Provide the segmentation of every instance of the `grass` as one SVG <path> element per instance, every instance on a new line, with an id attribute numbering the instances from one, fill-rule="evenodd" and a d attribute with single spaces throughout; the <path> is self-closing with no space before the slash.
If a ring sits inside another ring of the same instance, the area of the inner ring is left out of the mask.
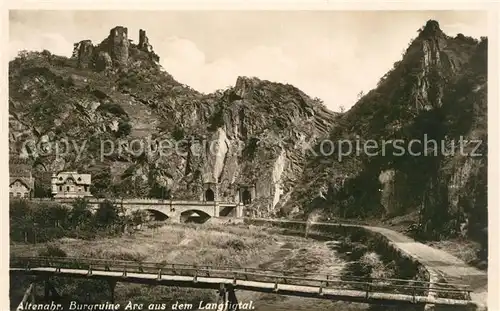
<path id="1" fill-rule="evenodd" d="M 82 257 L 137 261 L 170 262 L 189 264 L 221 266 L 249 266 L 272 258 L 273 252 L 278 246 L 272 243 L 273 239 L 263 231 L 236 227 L 223 227 L 211 225 L 191 226 L 180 226 L 171 225 L 152 230 L 141 231 L 129 236 L 125 235 L 120 237 L 89 241 L 65 238 L 51 243 L 32 245 L 15 244 L 11 246 L 11 254 L 21 256 L 34 256 L 45 253 L 47 249 L 59 249 L 70 257 Z M 155 286 L 157 287 L 123 283 L 118 283 L 116 290 L 116 301 L 126 303 L 133 296 L 135 303 L 147 303 L 164 301 L 169 302 L 181 297 L 196 305 L 200 300 L 209 301 L 215 298 L 214 292 L 209 290 Z M 85 291 L 99 290 L 93 294 L 93 298 L 99 300 L 109 300 L 109 293 L 106 284 L 77 280 L 65 280 L 64 284 L 60 283 L 63 287 L 65 293 L 72 293 L 72 299 L 80 299 L 85 296 Z"/>
<path id="2" fill-rule="evenodd" d="M 33 245 L 11 244 L 11 254 L 21 256 L 38 255 L 50 249 L 57 249 L 69 256 L 96 258 L 108 258 L 126 260 L 221 266 L 234 266 L 296 271 L 306 268 L 308 272 L 321 274 L 339 272 L 343 266 L 342 261 L 334 256 L 329 248 L 323 243 L 299 237 L 279 235 L 277 229 L 252 226 L 227 226 L 205 224 L 201 225 L 169 225 L 153 230 L 149 229 L 128 235 L 91 241 L 64 238 L 55 242 Z M 178 299 L 179 303 L 191 303 L 197 307 L 200 300 L 207 302 L 215 300 L 215 292 L 210 290 L 118 283 L 115 290 L 115 300 L 120 304 L 126 303 L 133 298 L 133 303 L 175 303 Z M 109 301 L 110 293 L 107 284 L 84 280 L 56 279 L 56 288 L 62 288 L 65 294 L 70 295 L 67 299 L 85 301 L 86 293 L 91 292 L 93 301 Z M 277 297 L 273 294 L 264 294 L 238 291 L 238 300 L 243 301 L 253 300 L 254 304 L 261 302 L 281 300 L 310 305 L 310 301 L 288 297 Z M 322 305 L 327 302 L 312 300 L 316 304 Z"/>
<path id="3" fill-rule="evenodd" d="M 33 245 L 15 244 L 11 246 L 11 252 L 17 255 L 28 256 L 37 255 L 48 245 L 56 245 L 60 248 L 70 257 L 84 257 L 135 261 L 168 262 L 222 266 L 240 266 L 259 257 L 269 255 L 265 246 L 270 246 L 269 242 L 271 238 L 267 234 L 257 230 L 250 230 L 243 228 L 227 228 L 223 232 L 221 227 L 212 225 L 190 226 L 171 225 L 152 230 L 139 231 L 132 235 L 125 235 L 114 238 L 106 238 L 92 241 L 64 238 L 54 243 Z"/>
<path id="4" fill-rule="evenodd" d="M 360 244 L 350 245 L 346 249 L 353 252 L 347 258 L 325 240 L 306 239 L 303 235 L 286 235 L 283 229 L 278 228 L 240 225 L 224 226 L 209 223 L 200 225 L 169 225 L 153 230 L 149 229 L 128 235 L 91 241 L 72 239 L 61 239 L 55 242 L 30 246 L 15 244 L 11 246 L 11 253 L 15 255 L 37 255 L 51 248 L 51 254 L 64 253 L 68 256 L 159 262 L 222 266 L 235 266 L 289 271 L 296 274 L 307 273 L 313 278 L 324 278 L 326 274 L 341 275 L 350 271 L 353 262 L 372 267 L 372 277 L 390 277 L 394 271 L 382 262 L 379 256 Z M 118 283 L 115 290 L 115 301 L 123 305 L 132 299 L 132 303 L 143 303 L 146 307 L 152 303 L 166 303 L 169 310 L 176 301 L 180 303 L 190 303 L 197 307 L 201 300 L 208 302 L 214 301 L 216 293 L 212 290 Z M 283 296 L 272 294 L 238 291 L 238 300 L 242 302 L 252 301 L 259 311 L 286 310 L 371 310 L 368 305 L 322 300 Z M 63 293 L 69 295 L 67 299 L 85 302 L 86 293 L 92 293 L 90 302 L 109 301 L 110 294 L 108 285 L 104 282 L 55 278 L 56 288 L 63 289 Z M 16 280 L 11 280 L 19 290 L 21 296 L 27 285 Z M 356 246 L 361 251 L 353 251 Z"/>

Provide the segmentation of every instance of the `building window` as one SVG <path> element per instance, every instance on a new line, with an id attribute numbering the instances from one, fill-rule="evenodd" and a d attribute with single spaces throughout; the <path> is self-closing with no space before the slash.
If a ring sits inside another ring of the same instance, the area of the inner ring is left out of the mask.
<path id="1" fill-rule="evenodd" d="M 59 186 L 59 191 L 62 191 L 62 186 Z"/>
<path id="2" fill-rule="evenodd" d="M 28 192 L 25 192 L 24 195 L 25 198 L 28 198 Z"/>
<path id="3" fill-rule="evenodd" d="M 84 187 L 85 192 L 89 191 L 88 190 L 88 186 L 86 184 Z"/>
<path id="4" fill-rule="evenodd" d="M 66 188 L 67 193 L 68 192 L 70 191 L 70 187 L 68 185 Z"/>
<path id="5" fill-rule="evenodd" d="M 17 192 L 16 196 L 18 197 L 22 197 L 22 194 L 19 192 Z"/>
<path id="6" fill-rule="evenodd" d="M 82 187 L 78 187 L 78 192 L 82 192 Z"/>
<path id="7" fill-rule="evenodd" d="M 13 192 L 9 192 L 10 197 L 13 197 L 14 195 L 14 193 Z"/>

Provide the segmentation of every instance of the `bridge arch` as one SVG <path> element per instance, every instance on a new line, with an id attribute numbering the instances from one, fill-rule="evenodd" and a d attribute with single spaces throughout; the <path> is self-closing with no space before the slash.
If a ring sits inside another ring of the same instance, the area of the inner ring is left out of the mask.
<path id="1" fill-rule="evenodd" d="M 211 218 L 211 215 L 203 211 L 196 209 L 191 209 L 185 211 L 180 214 L 180 221 L 183 223 L 204 223 Z"/>
<path id="2" fill-rule="evenodd" d="M 143 211 L 147 213 L 150 218 L 151 216 L 151 220 L 160 221 L 165 221 L 169 219 L 169 216 L 167 215 L 163 212 L 156 209 L 143 209 Z"/>

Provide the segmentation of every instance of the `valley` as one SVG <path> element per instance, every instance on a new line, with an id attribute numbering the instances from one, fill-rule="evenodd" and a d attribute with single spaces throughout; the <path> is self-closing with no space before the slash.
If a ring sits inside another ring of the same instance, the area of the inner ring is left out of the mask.
<path id="1" fill-rule="evenodd" d="M 402 311 L 463 309 L 471 301 L 485 308 L 487 292 L 488 244 L 488 71 L 488 38 L 446 34 L 436 19 L 427 19 L 407 40 L 407 46 L 370 92 L 361 92 L 348 111 L 331 111 L 321 98 L 310 96 L 294 85 L 250 76 L 237 76 L 229 86 L 206 94 L 178 81 L 159 61 L 170 56 L 156 52 L 146 30 L 139 27 L 139 41 L 130 40 L 137 27 L 119 25 L 87 35 L 83 28 L 69 58 L 47 50 L 21 50 L 9 63 L 9 128 L 11 309 L 29 298 L 48 299 L 51 286 L 60 290 L 62 301 L 135 303 L 140 304 L 163 303 L 173 310 L 180 304 L 196 306 L 218 300 L 214 288 L 222 285 L 227 299 L 251 302 L 256 310 Z M 33 276 L 56 277 L 44 280 L 46 293 L 38 286 L 30 287 Z M 360 50 L 373 48 L 359 36 Z M 280 285 L 292 295 L 279 295 Z M 199 281 L 199 272 L 212 273 Z M 178 264 L 186 275 L 176 274 Z M 364 72 L 351 72 L 353 78 Z"/>
<path id="2" fill-rule="evenodd" d="M 340 275 L 361 272 L 349 271 L 357 261 L 370 270 L 373 277 L 391 277 L 396 272 L 383 263 L 377 254 L 369 250 L 365 250 L 360 258 L 354 260 L 336 250 L 337 241 L 318 240 L 292 235 L 278 228 L 242 225 L 224 226 L 207 223 L 202 225 L 170 225 L 157 228 L 140 230 L 132 235 L 88 241 L 64 238 L 52 242 L 33 245 L 19 244 L 11 245 L 11 256 L 37 256 L 49 248 L 58 249 L 68 257 L 80 257 L 135 261 L 206 265 L 217 267 L 229 266 L 278 270 L 308 274 L 319 277 L 324 274 Z M 118 283 L 115 290 L 115 302 L 125 306 L 128 301 L 145 304 L 156 303 L 166 303 L 170 306 L 176 302 L 198 305 L 200 301 L 209 302 L 215 299 L 215 291 L 197 289 Z M 238 301 L 243 302 L 253 301 L 256 310 L 262 311 L 277 310 L 290 310 L 294 311 L 307 310 L 313 307 L 317 310 L 376 310 L 367 304 L 361 304 L 267 294 L 241 291 L 237 291 Z M 95 282 L 56 278 L 60 292 L 66 299 L 80 301 L 90 294 L 91 303 L 103 303 L 109 300 L 109 293 L 105 286 Z M 17 294 L 12 297 L 19 297 L 25 288 L 12 288 Z"/>

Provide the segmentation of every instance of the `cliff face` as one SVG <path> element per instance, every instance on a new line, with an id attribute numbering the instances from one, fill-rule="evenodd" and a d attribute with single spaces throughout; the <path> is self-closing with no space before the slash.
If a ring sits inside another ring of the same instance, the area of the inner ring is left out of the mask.
<path id="1" fill-rule="evenodd" d="M 465 227 L 479 233 L 486 224 L 487 80 L 486 72 L 487 39 L 479 41 L 462 35 L 452 38 L 443 33 L 436 21 L 429 21 L 409 45 L 401 60 L 381 79 L 376 88 L 364 96 L 346 113 L 337 115 L 293 86 L 240 76 L 233 87 L 210 94 L 202 94 L 178 82 L 158 65 L 158 59 L 144 31 L 140 31 L 138 45 L 129 40 L 126 27 L 115 27 L 99 45 L 86 40 L 76 43 L 72 59 L 45 53 L 24 53 L 9 63 L 10 157 L 30 163 L 38 177 L 53 171 L 75 169 L 93 174 L 92 192 L 97 196 L 200 198 L 206 183 L 218 184 L 218 197 L 232 201 L 243 186 L 252 194 L 251 206 L 262 215 L 277 214 L 306 215 L 314 211 L 345 217 L 395 216 L 418 211 L 423 231 L 432 233 L 459 231 Z M 335 144 L 342 140 L 350 142 L 352 147 L 335 145 L 335 153 L 321 153 L 327 139 Z M 378 143 L 379 154 L 354 151 L 370 140 Z M 459 147 L 459 140 L 483 140 L 477 150 L 472 150 L 477 143 L 469 143 L 464 156 Z M 401 140 L 404 153 L 390 142 L 380 153 L 383 142 Z M 67 139 L 68 146 L 59 146 L 59 156 L 55 155 L 55 143 Z M 408 149 L 410 140 L 421 141 Z M 44 194 L 44 185 L 39 185 L 38 192 Z"/>
<path id="2" fill-rule="evenodd" d="M 402 59 L 394 64 L 394 68 L 381 79 L 377 87 L 358 101 L 355 106 L 338 119 L 329 136 L 333 142 L 348 138 L 354 145 L 357 140 L 362 149 L 357 155 L 353 152 L 342 157 L 318 155 L 308 159 L 308 164 L 301 179 L 309 181 L 310 186 L 297 188 L 285 211 L 297 209 L 304 210 L 308 213 L 315 210 L 347 217 L 390 217 L 418 211 L 422 232 L 426 234 L 442 233 L 451 235 L 462 232 L 474 234 L 484 229 L 487 218 L 486 187 L 487 147 L 486 61 L 487 57 L 487 42 L 485 38 L 480 41 L 460 35 L 452 39 L 441 31 L 437 22 L 429 21 L 416 38 L 411 42 Z M 305 193 L 313 193 L 315 189 L 324 189 L 315 197 L 307 197 Z M 378 147 L 363 150 L 369 140 Z M 334 176 L 341 176 L 342 186 L 338 187 L 339 183 Z M 399 139 L 399 148 L 393 143 Z"/>
<path id="3" fill-rule="evenodd" d="M 93 174 L 92 192 L 98 196 L 143 197 L 172 197 L 182 199 L 199 199 L 205 183 L 217 183 L 219 199 L 234 200 L 243 186 L 251 192 L 254 206 L 263 214 L 269 214 L 290 190 L 305 165 L 305 157 L 297 146 L 302 141 L 326 135 L 337 116 L 293 86 L 239 76 L 233 88 L 205 95 L 177 82 L 157 64 L 158 59 L 144 31 L 140 31 L 139 45 L 128 40 L 126 27 L 115 27 L 103 42 L 94 46 L 88 39 L 75 44 L 73 57 L 69 59 L 53 55 L 48 52 L 23 54 L 10 63 L 9 74 L 11 127 L 10 132 L 11 157 L 14 162 L 17 158 L 31 163 L 38 177 L 54 171 L 75 169 Z M 42 184 L 39 193 L 47 193 Z M 56 156 L 56 142 L 59 149 Z"/>

